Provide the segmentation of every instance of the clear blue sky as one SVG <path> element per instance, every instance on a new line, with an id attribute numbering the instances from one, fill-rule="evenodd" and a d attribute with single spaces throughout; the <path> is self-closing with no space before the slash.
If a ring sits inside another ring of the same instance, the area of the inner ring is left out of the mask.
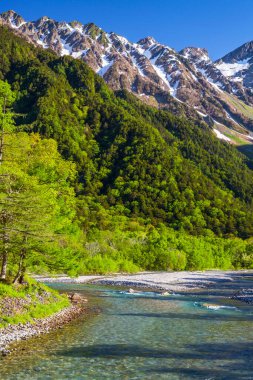
<path id="1" fill-rule="evenodd" d="M 34 20 L 44 15 L 63 21 L 79 20 L 83 23 L 93 22 L 108 32 L 113 31 L 126 37 L 131 41 L 135 42 L 144 37 L 150 35 L 160 42 L 178 50 L 187 46 L 194 46 L 207 48 L 212 58 L 216 59 L 244 43 L 253 39 L 253 0 L 0 0 L 0 13 L 7 10 L 12 9 L 19 13 L 27 20 Z"/>

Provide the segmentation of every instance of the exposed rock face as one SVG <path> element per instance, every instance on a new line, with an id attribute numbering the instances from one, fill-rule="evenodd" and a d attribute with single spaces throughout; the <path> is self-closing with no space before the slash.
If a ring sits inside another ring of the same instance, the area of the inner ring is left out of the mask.
<path id="1" fill-rule="evenodd" d="M 195 48 L 184 48 L 180 53 L 186 57 L 192 62 L 198 72 L 202 74 L 211 84 L 218 86 L 222 90 L 228 93 L 236 96 L 247 104 L 253 104 L 253 91 L 246 87 L 244 87 L 240 81 L 235 80 L 231 76 L 227 75 L 227 71 L 223 67 L 221 63 L 213 63 L 209 57 L 208 53 L 205 49 Z"/>
<path id="2" fill-rule="evenodd" d="M 212 126 L 221 123 L 228 127 L 244 133 L 248 130 L 253 130 L 253 92 L 250 86 L 253 81 L 252 73 L 245 73 L 246 67 L 242 68 L 240 75 L 244 79 L 239 81 L 237 77 L 227 75 L 224 64 L 230 64 L 231 60 L 247 59 L 247 66 L 250 70 L 252 43 L 246 44 L 244 51 L 234 52 L 215 63 L 211 61 L 206 50 L 198 48 L 185 48 L 179 53 L 167 46 L 160 44 L 151 37 L 144 38 L 137 43 L 130 42 L 125 38 L 113 33 L 107 33 L 92 23 L 83 25 L 78 22 L 58 22 L 47 17 L 43 17 L 33 22 L 25 22 L 16 12 L 10 11 L 0 15 L 0 22 L 8 26 L 28 40 L 44 48 L 50 48 L 61 56 L 68 55 L 83 60 L 108 83 L 113 90 L 125 89 L 137 95 L 142 101 L 155 106 L 168 109 L 177 114 L 181 114 L 198 119 L 203 119 Z M 243 108 L 245 102 L 249 107 L 246 113 Z"/>
<path id="3" fill-rule="evenodd" d="M 253 40 L 243 45 L 226 55 L 215 63 L 216 67 L 231 81 L 235 83 L 238 83 L 243 86 L 247 89 L 250 89 L 253 95 Z"/>

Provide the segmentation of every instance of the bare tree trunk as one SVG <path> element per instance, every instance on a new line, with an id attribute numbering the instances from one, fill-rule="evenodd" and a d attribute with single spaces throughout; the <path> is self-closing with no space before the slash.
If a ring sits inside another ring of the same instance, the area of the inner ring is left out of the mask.
<path id="1" fill-rule="evenodd" d="M 18 270 L 15 277 L 13 281 L 13 284 L 17 284 L 15 283 L 20 282 L 20 279 L 24 270 L 23 265 L 23 263 L 25 255 L 23 252 L 20 257 Z"/>
<path id="2" fill-rule="evenodd" d="M 23 247 L 21 250 L 21 252 L 20 257 L 18 270 L 16 275 L 13 281 L 14 284 L 17 283 L 17 282 L 22 284 L 24 277 L 26 269 L 24 264 L 24 260 L 26 256 L 27 251 L 27 247 L 26 247 L 28 239 L 27 235 L 23 237 L 23 241 L 22 243 Z"/>
<path id="3" fill-rule="evenodd" d="M 3 255 L 2 262 L 1 272 L 0 277 L 1 280 L 5 280 L 6 279 L 7 271 L 8 254 L 6 251 L 5 251 Z"/>
<path id="4" fill-rule="evenodd" d="M 7 246 L 8 242 L 8 238 L 6 234 L 4 234 L 3 241 L 3 245 L 4 245 L 3 249 L 2 260 L 1 272 L 0 277 L 1 280 L 5 280 L 6 278 L 7 273 L 8 255 L 8 251 Z"/>
<path id="5" fill-rule="evenodd" d="M 6 111 L 6 102 L 7 100 L 5 96 L 4 102 L 3 113 L 2 124 L 1 128 L 2 127 L 0 139 L 0 165 L 2 164 L 3 158 L 4 142 L 4 135 L 5 131 L 4 126 Z"/>
<path id="6" fill-rule="evenodd" d="M 21 274 L 18 281 L 20 283 L 18 284 L 23 284 L 24 282 L 24 278 L 26 270 L 25 266 L 23 266 L 22 269 Z"/>

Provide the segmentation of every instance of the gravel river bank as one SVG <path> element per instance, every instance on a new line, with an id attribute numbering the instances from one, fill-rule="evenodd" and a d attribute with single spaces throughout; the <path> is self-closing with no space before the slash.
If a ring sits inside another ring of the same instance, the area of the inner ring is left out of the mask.
<path id="1" fill-rule="evenodd" d="M 30 322 L 22 324 L 23 323 L 14 324 L 0 329 L 0 355 L 5 356 L 9 354 L 13 351 L 10 347 L 11 344 L 22 340 L 26 340 L 33 337 L 48 333 L 53 330 L 56 330 L 61 328 L 66 324 L 70 322 L 82 314 L 85 313 L 86 309 L 83 303 L 82 302 L 74 304 L 48 317 L 40 319 L 35 319 L 32 323 Z"/>

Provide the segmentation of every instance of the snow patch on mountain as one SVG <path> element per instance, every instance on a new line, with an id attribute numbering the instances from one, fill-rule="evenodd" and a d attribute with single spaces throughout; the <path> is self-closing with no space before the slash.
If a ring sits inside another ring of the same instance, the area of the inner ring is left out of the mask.
<path id="1" fill-rule="evenodd" d="M 170 90 L 170 95 L 177 99 L 178 100 L 176 97 L 177 91 L 177 90 L 179 86 L 180 81 L 178 80 L 177 80 L 174 85 L 171 85 Z"/>
<path id="2" fill-rule="evenodd" d="M 225 111 L 227 118 L 234 122 L 236 124 L 238 124 L 238 122 L 226 111 Z"/>
<path id="3" fill-rule="evenodd" d="M 17 29 L 21 28 L 22 26 L 26 24 L 26 22 L 21 22 L 18 26 L 16 23 L 13 17 L 10 19 L 10 21 L 12 28 Z"/>
<path id="4" fill-rule="evenodd" d="M 216 135 L 217 138 L 228 142 L 231 142 L 231 139 L 226 136 L 220 132 L 220 131 L 214 128 L 213 130 Z M 215 122 L 218 124 L 221 124 L 219 123 Z"/>
<path id="5" fill-rule="evenodd" d="M 208 115 L 201 112 L 197 110 L 197 112 L 200 116 L 205 117 L 209 116 Z"/>
<path id="6" fill-rule="evenodd" d="M 84 57 L 87 53 L 89 50 L 90 49 L 84 49 L 86 50 L 81 50 L 77 52 L 72 52 L 72 56 L 77 59 L 78 58 Z"/>
<path id="7" fill-rule="evenodd" d="M 157 74 L 159 76 L 169 89 L 170 89 L 170 84 L 167 78 L 167 74 L 162 67 L 159 67 L 159 66 L 155 64 L 156 60 L 156 58 L 152 59 L 150 61 L 152 65 L 152 66 Z"/>
<path id="8" fill-rule="evenodd" d="M 44 48 L 48 48 L 48 45 L 44 42 L 46 37 L 46 35 L 44 34 L 40 34 L 39 39 L 37 41 L 38 44 Z"/>
<path id="9" fill-rule="evenodd" d="M 62 48 L 61 51 L 61 56 L 67 55 L 71 55 L 72 53 L 72 49 L 71 45 L 67 43 L 63 40 L 61 39 Z"/>
<path id="10" fill-rule="evenodd" d="M 214 81 L 207 73 L 207 69 L 200 68 L 195 65 L 195 67 L 197 71 L 198 72 L 202 74 L 206 79 L 215 89 L 216 90 L 219 92 L 223 92 L 222 89 L 224 85 L 222 85 L 224 84 L 218 81 Z"/>
<path id="11" fill-rule="evenodd" d="M 250 66 L 249 62 L 248 64 L 249 59 L 244 59 L 246 60 L 239 61 L 235 63 L 227 63 L 223 62 L 218 64 L 216 64 L 216 66 L 222 73 L 225 77 L 234 77 L 239 71 L 240 73 L 244 70 L 247 70 Z M 243 77 L 242 76 L 235 78 L 238 80 L 242 80 Z"/>
<path id="12" fill-rule="evenodd" d="M 213 119 L 221 120 L 221 114 L 224 118 L 224 125 L 229 127 L 236 122 L 234 118 L 240 120 L 240 125 L 252 130 L 253 122 L 233 105 L 226 93 L 233 94 L 248 105 L 253 104 L 253 94 L 250 90 L 253 85 L 253 44 L 246 44 L 242 51 L 232 52 L 233 56 L 227 56 L 216 62 L 212 62 L 206 49 L 189 47 L 177 52 L 168 46 L 161 44 L 151 37 L 142 38 L 138 43 L 133 43 L 113 32 L 107 33 L 92 23 L 84 25 L 75 21 L 70 23 L 57 21 L 44 17 L 34 22 L 26 22 L 14 12 L 6 12 L 0 16 L 0 21 L 14 29 L 19 29 L 18 34 L 22 33 L 27 40 L 43 47 L 52 49 L 62 56 L 69 55 L 83 60 L 95 71 L 106 80 L 113 90 L 125 89 L 141 97 L 148 103 L 153 103 L 153 97 L 160 107 L 191 117 L 196 118 L 196 112 L 203 117 L 209 116 Z M 166 94 L 170 95 L 179 102 L 183 104 L 178 108 Z M 224 114 L 224 108 L 233 112 L 233 117 L 228 113 Z M 208 123 L 209 118 L 205 118 Z"/>
<path id="13" fill-rule="evenodd" d="M 143 70 L 139 64 L 136 58 L 134 58 L 136 57 L 132 55 L 131 58 L 134 65 L 137 69 L 139 73 L 142 77 L 145 77 L 145 74 Z"/>
<path id="14" fill-rule="evenodd" d="M 101 57 L 102 61 L 102 67 L 97 70 L 97 74 L 101 75 L 99 76 L 104 76 L 108 70 L 113 64 L 114 62 L 113 60 L 111 61 L 108 59 L 106 55 L 104 55 Z"/>
<path id="15" fill-rule="evenodd" d="M 183 49 L 183 51 L 181 53 L 185 58 L 191 61 L 194 60 L 194 61 L 199 63 L 202 62 L 211 62 L 210 57 L 209 59 L 208 53 L 205 49 L 199 48 L 190 47 Z"/>

